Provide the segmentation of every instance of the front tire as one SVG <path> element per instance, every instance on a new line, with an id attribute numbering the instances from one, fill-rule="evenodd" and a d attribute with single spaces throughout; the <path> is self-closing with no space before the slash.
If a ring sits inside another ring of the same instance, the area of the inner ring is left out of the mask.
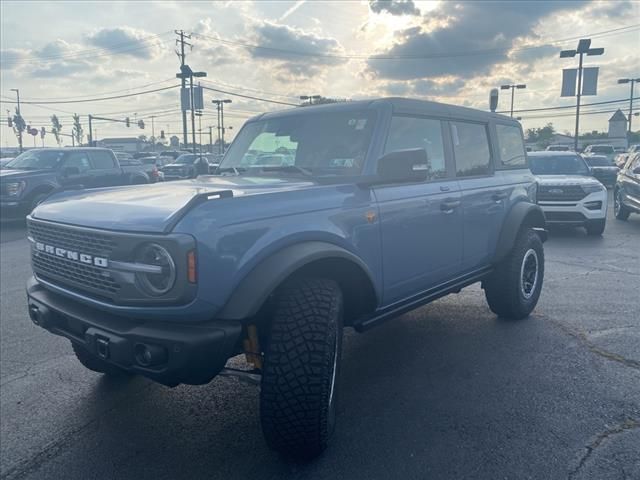
<path id="1" fill-rule="evenodd" d="M 303 279 L 286 284 L 277 297 L 271 327 L 270 337 L 266 348 L 260 396 L 260 410 L 262 430 L 266 441 L 269 446 L 283 455 L 298 459 L 308 460 L 317 456 L 325 449 L 334 430 L 336 411 L 336 395 L 341 354 L 343 326 L 343 294 L 335 281 L 324 279 Z"/>
<path id="2" fill-rule="evenodd" d="M 585 226 L 586 231 L 589 236 L 599 236 L 603 234 L 605 229 L 606 223 L 606 219 L 601 219 L 603 220 L 598 220 L 590 222 Z"/>
<path id="3" fill-rule="evenodd" d="M 620 190 L 616 190 L 614 194 L 614 211 L 615 217 L 619 220 L 626 221 L 631 213 L 624 205 L 622 199 L 622 195 Z"/>
<path id="4" fill-rule="evenodd" d="M 482 283 L 490 310 L 500 317 L 515 320 L 526 318 L 533 310 L 537 303 L 541 292 L 544 274 L 544 252 L 542 242 L 539 236 L 531 228 L 524 228 L 519 232 L 512 250 L 508 256 L 502 260 L 491 275 Z"/>

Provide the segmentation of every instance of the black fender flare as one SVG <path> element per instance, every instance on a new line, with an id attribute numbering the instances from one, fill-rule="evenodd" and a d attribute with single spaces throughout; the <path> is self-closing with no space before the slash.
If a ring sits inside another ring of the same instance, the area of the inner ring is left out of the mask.
<path id="1" fill-rule="evenodd" d="M 515 241 L 519 231 L 523 225 L 530 227 L 537 231 L 543 242 L 547 239 L 545 215 L 542 210 L 538 205 L 528 202 L 521 201 L 515 204 L 511 209 L 507 215 L 504 222 L 498 239 L 496 251 L 494 256 L 493 263 L 497 263 L 506 257 L 513 247 Z"/>
<path id="2" fill-rule="evenodd" d="M 343 248 L 327 242 L 317 241 L 307 241 L 283 248 L 262 261 L 247 274 L 236 287 L 220 313 L 215 318 L 227 320 L 240 320 L 250 318 L 257 314 L 259 310 L 267 299 L 283 281 L 300 269 L 316 261 L 326 259 L 342 259 L 351 262 L 361 269 L 368 278 L 372 286 L 375 286 L 372 275 L 367 265 L 357 256 Z"/>

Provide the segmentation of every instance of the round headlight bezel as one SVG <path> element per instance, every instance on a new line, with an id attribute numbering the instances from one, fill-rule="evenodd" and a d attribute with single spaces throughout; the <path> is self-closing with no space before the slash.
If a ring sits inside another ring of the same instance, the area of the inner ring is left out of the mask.
<path id="1" fill-rule="evenodd" d="M 136 263 L 153 266 L 160 266 L 163 270 L 161 274 L 144 272 L 136 272 L 136 282 L 139 288 L 146 294 L 153 297 L 160 297 L 170 292 L 176 284 L 177 276 L 177 271 L 175 262 L 170 252 L 160 244 L 151 242 L 140 245 L 136 250 L 135 259 Z"/>

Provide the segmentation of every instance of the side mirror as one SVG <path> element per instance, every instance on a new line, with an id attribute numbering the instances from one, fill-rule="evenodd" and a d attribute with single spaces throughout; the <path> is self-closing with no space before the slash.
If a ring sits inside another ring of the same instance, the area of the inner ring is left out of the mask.
<path id="1" fill-rule="evenodd" d="M 62 171 L 62 176 L 67 177 L 74 175 L 79 175 L 80 171 L 78 167 L 72 166 L 68 166 L 70 167 L 64 167 Z"/>
<path id="2" fill-rule="evenodd" d="M 405 183 L 424 182 L 428 177 L 429 167 L 426 149 L 418 148 L 416 149 L 409 149 L 390 152 L 386 154 L 378 160 L 377 170 L 377 174 L 379 178 L 379 183 Z"/>

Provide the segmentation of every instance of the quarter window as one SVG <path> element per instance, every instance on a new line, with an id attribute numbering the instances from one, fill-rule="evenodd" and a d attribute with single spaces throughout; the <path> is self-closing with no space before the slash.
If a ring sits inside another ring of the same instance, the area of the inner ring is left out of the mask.
<path id="1" fill-rule="evenodd" d="M 401 150 L 421 148 L 426 150 L 427 154 L 429 170 L 428 171 L 430 180 L 446 177 L 446 172 L 444 150 L 443 146 L 442 125 L 439 120 L 411 117 L 393 116 L 385 148 L 385 153 Z"/>
<path id="2" fill-rule="evenodd" d="M 461 177 L 472 176 L 486 175 L 490 173 L 490 156 L 489 141 L 486 126 L 482 124 L 469 123 L 463 122 L 452 122 L 451 126 L 455 158 L 457 176 Z"/>
<path id="3" fill-rule="evenodd" d="M 507 168 L 522 167 L 526 167 L 526 155 L 522 135 L 520 129 L 514 126 L 500 125 L 496 125 L 497 136 L 501 162 L 502 166 Z"/>
<path id="4" fill-rule="evenodd" d="M 111 169 L 115 168 L 115 166 L 112 155 L 106 151 L 96 151 L 91 153 L 92 163 L 95 169 L 99 170 L 104 169 Z"/>

